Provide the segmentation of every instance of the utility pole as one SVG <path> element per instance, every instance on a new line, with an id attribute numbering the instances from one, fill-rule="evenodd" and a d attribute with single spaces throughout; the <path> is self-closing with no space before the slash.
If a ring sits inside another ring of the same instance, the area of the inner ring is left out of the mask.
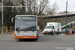
<path id="1" fill-rule="evenodd" d="M 68 1 L 66 1 L 66 15 L 65 20 L 66 18 L 65 25 L 66 27 L 65 28 L 66 34 L 67 32 L 67 9 Z"/>
<path id="2" fill-rule="evenodd" d="M 3 33 L 3 0 L 2 1 L 2 6 L 1 4 L 2 14 L 2 35 Z"/>

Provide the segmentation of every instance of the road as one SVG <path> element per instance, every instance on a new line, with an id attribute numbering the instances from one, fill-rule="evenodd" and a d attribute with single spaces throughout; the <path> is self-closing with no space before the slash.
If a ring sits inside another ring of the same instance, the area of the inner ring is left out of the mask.
<path id="1" fill-rule="evenodd" d="M 67 48 L 69 48 L 69 50 L 74 50 L 75 47 L 75 35 L 67 35 L 66 37 L 65 35 L 43 35 L 41 34 L 39 35 L 39 38 L 38 41 L 33 41 L 33 40 L 23 40 L 23 41 L 19 41 L 14 39 L 14 35 L 13 34 L 0 34 L 0 50 L 68 50 Z M 70 49 L 71 48 L 71 49 Z M 72 49 L 73 48 L 73 49 Z"/>

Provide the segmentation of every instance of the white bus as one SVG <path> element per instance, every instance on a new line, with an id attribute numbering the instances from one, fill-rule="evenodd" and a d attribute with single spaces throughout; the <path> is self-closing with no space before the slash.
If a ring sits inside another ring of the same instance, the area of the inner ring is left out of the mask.
<path id="1" fill-rule="evenodd" d="M 15 32 L 14 30 L 15 37 L 13 38 L 18 39 L 33 39 L 37 40 L 39 35 L 38 34 L 39 26 L 38 25 L 37 16 L 33 15 L 16 15 L 14 19 L 15 19 Z M 13 17 L 12 20 L 13 22 Z"/>

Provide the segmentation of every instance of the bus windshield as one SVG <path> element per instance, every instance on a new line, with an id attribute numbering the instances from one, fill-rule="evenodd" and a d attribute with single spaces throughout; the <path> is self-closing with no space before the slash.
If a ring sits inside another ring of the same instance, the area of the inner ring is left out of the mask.
<path id="1" fill-rule="evenodd" d="M 20 19 L 16 19 L 15 21 L 16 25 L 16 31 L 36 31 L 36 20 L 29 20 L 25 19 L 27 20 Z"/>
<path id="2" fill-rule="evenodd" d="M 53 27 L 51 26 L 46 26 L 45 29 L 49 29 Z"/>

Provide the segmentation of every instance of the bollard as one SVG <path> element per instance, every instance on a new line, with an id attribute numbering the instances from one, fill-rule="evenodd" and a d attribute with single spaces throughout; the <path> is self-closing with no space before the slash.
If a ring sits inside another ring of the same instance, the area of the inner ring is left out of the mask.
<path id="1" fill-rule="evenodd" d="M 13 29 L 13 33 L 14 35 L 14 31 Z"/>
<path id="2" fill-rule="evenodd" d="M 8 29 L 6 27 L 6 32 L 8 32 Z"/>

